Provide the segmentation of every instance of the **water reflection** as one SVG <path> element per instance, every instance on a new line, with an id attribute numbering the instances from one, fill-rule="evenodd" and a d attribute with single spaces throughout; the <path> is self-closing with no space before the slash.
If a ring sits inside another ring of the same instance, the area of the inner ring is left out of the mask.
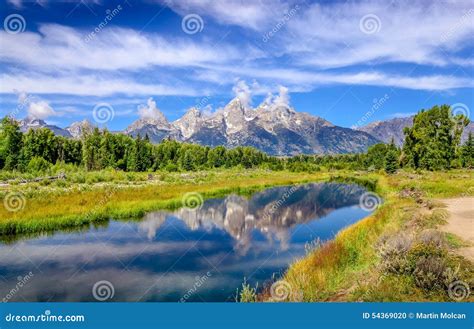
<path id="1" fill-rule="evenodd" d="M 232 300 L 235 290 L 246 276 L 250 283 L 261 282 L 270 278 L 273 273 L 283 271 L 291 261 L 304 254 L 304 244 L 316 238 L 324 240 L 332 238 L 340 229 L 366 216 L 366 212 L 358 207 L 359 198 L 366 190 L 356 185 L 327 183 L 271 188 L 247 198 L 237 195 L 230 195 L 224 198 L 207 200 L 199 210 L 182 209 L 172 212 L 155 212 L 147 214 L 141 222 L 111 222 L 109 226 L 90 229 L 86 232 L 60 234 L 18 242 L 0 247 L 0 298 L 7 295 L 17 283 L 18 277 L 32 271 L 33 277 L 7 301 L 81 301 L 94 300 L 91 289 L 96 281 L 109 280 L 115 288 L 114 301 L 179 301 L 186 297 L 185 301 L 221 301 Z"/>

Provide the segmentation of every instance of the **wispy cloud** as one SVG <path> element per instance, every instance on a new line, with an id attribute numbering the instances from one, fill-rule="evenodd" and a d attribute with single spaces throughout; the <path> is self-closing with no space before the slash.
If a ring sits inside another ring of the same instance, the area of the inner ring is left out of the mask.
<path id="1" fill-rule="evenodd" d="M 240 26 L 227 38 L 219 38 L 206 28 L 200 37 L 171 34 L 158 30 L 143 31 L 111 24 L 102 30 L 90 42 L 85 39 L 93 27 L 75 27 L 48 23 L 39 25 L 38 30 L 14 34 L 0 31 L 1 44 L 0 48 L 1 76 L 0 93 L 12 93 L 15 89 L 37 94 L 52 94 L 101 97 L 123 94 L 129 97 L 154 96 L 200 96 L 212 93 L 229 93 L 236 80 L 241 79 L 259 83 L 252 87 L 252 94 L 265 94 L 283 85 L 294 91 L 309 91 L 321 86 L 336 85 L 379 86 L 430 91 L 472 88 L 474 84 L 471 75 L 464 71 L 472 70 L 473 60 L 465 51 L 472 44 L 474 32 L 474 12 L 471 1 L 439 1 L 431 3 L 420 1 L 388 3 L 377 1 L 318 3 L 307 3 L 303 1 L 252 1 L 232 0 L 221 2 L 206 0 L 160 1 L 151 1 L 164 4 L 180 15 L 195 13 L 203 16 L 205 23 L 231 27 Z M 262 34 L 281 20 L 282 15 L 299 4 L 298 12 L 279 27 L 267 43 L 262 41 Z M 401 72 L 386 67 L 393 63 L 409 63 L 426 69 Z M 370 33 L 361 28 L 361 19 L 367 15 L 375 16 L 376 29 Z M 19 8 L 26 6 L 22 1 L 11 0 L 12 5 Z"/>

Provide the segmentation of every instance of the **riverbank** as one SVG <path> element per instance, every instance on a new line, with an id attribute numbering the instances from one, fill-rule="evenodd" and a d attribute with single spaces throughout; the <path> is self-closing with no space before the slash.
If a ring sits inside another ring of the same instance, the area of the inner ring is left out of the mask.
<path id="1" fill-rule="evenodd" d="M 474 194 L 474 179 L 473 172 L 443 172 L 417 174 L 402 172 L 392 176 L 380 176 L 377 191 L 384 198 L 384 204 L 372 215 L 339 233 L 335 239 L 318 248 L 302 259 L 292 264 L 282 279 L 286 288 L 284 300 L 293 300 L 297 295 L 299 300 L 310 301 L 474 301 L 471 291 L 474 283 L 474 265 L 458 252 L 458 248 L 467 242 L 457 235 L 444 233 L 441 228 L 445 224 L 448 215 L 442 204 L 433 199 L 459 196 L 464 197 Z M 269 286 L 260 296 L 261 300 L 275 300 Z M 465 227 L 467 231 L 473 227 Z"/>
<path id="2" fill-rule="evenodd" d="M 353 177 L 347 172 L 328 173 L 330 172 L 298 173 L 283 171 L 251 170 L 218 170 L 192 173 L 154 173 L 151 180 L 148 173 L 135 174 L 131 180 L 121 173 L 117 174 L 118 179 L 112 175 L 106 175 L 106 179 L 87 183 L 77 183 L 66 180 L 53 182 L 48 184 L 34 183 L 11 185 L 0 189 L 1 196 L 4 200 L 4 206 L 0 210 L 0 236 L 7 236 L 65 229 L 103 222 L 110 218 L 119 219 L 130 219 L 139 218 L 148 212 L 161 209 L 175 209 L 183 206 L 192 207 L 198 206 L 205 198 L 218 197 L 231 193 L 248 194 L 271 186 L 288 185 L 310 182 L 326 181 L 338 177 Z M 369 183 L 376 180 L 376 174 L 359 174 L 360 184 Z M 96 177 L 99 173 L 90 173 Z"/>

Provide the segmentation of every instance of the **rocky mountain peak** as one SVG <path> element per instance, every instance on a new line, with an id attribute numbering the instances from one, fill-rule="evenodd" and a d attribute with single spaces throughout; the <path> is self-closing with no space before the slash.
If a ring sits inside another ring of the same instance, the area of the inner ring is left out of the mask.
<path id="1" fill-rule="evenodd" d="M 20 121 L 20 126 L 24 126 L 33 127 L 37 126 L 38 127 L 46 126 L 48 124 L 43 120 L 32 116 L 28 116 L 21 120 Z"/>
<path id="2" fill-rule="evenodd" d="M 200 126 L 202 117 L 202 114 L 197 108 L 193 107 L 188 110 L 181 118 L 173 122 L 173 126 L 176 127 L 184 138 L 188 138 L 192 136 L 197 130 Z"/>
<path id="3" fill-rule="evenodd" d="M 66 130 L 56 126 L 47 124 L 44 120 L 35 117 L 29 116 L 28 116 L 23 119 L 19 121 L 20 131 L 25 132 L 26 132 L 31 129 L 35 129 L 46 128 L 50 129 L 54 134 L 66 137 L 72 137 L 70 133 Z"/>
<path id="4" fill-rule="evenodd" d="M 72 123 L 68 128 L 67 126 L 66 130 L 72 135 L 73 138 L 78 138 L 82 137 L 85 133 L 91 133 L 95 126 L 86 119 L 83 120 Z"/>
<path id="5" fill-rule="evenodd" d="M 240 131 L 245 128 L 247 120 L 246 119 L 246 110 L 239 98 L 234 98 L 230 103 L 225 106 L 223 111 L 226 127 L 226 131 L 229 135 Z"/>

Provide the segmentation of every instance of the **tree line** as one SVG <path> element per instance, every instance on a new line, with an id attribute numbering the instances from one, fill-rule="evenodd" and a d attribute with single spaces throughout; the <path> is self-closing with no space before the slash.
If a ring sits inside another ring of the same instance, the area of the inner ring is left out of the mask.
<path id="1" fill-rule="evenodd" d="M 391 173 L 402 167 L 418 169 L 437 170 L 465 167 L 474 168 L 474 139 L 471 133 L 463 146 L 460 142 L 462 132 L 470 121 L 463 115 L 452 117 L 449 106 L 443 105 L 420 111 L 414 118 L 413 126 L 404 130 L 405 142 L 402 148 L 398 148 L 394 143 L 386 144 L 382 143 L 371 146 L 366 153 L 335 155 L 303 155 L 282 158 L 268 155 L 251 147 L 239 147 L 228 149 L 223 146 L 212 147 L 166 140 L 158 144 L 152 144 L 146 136 L 131 137 L 123 134 L 115 134 L 96 128 L 91 132 L 85 133 L 79 140 L 57 136 L 47 128 L 31 129 L 25 133 L 21 132 L 18 122 L 6 116 L 0 123 L 0 169 L 27 172 L 38 172 L 45 171 L 54 164 L 59 163 L 71 164 L 92 171 L 110 168 L 131 172 L 156 171 L 190 171 L 217 168 L 230 168 L 239 166 L 245 168 L 259 167 L 274 170 L 307 171 L 316 171 L 323 167 L 328 169 L 381 170 Z"/>

